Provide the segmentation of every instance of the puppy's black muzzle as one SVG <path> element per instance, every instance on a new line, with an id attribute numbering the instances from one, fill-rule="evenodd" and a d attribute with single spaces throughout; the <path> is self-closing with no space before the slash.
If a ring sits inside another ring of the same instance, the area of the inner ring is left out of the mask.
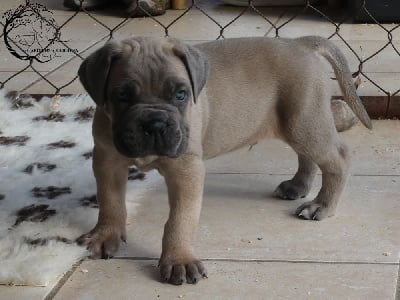
<path id="1" fill-rule="evenodd" d="M 114 133 L 114 143 L 118 151 L 125 156 L 134 158 L 152 155 L 173 157 L 177 157 L 183 153 L 187 148 L 189 131 L 188 127 L 179 112 L 175 107 L 168 105 L 147 105 L 143 104 L 134 106 L 122 114 L 121 118 L 114 121 L 113 131 Z"/>

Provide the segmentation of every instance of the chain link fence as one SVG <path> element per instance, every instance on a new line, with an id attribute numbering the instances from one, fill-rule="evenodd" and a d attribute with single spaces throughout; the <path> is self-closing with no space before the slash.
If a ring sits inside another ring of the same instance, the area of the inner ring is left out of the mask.
<path id="1" fill-rule="evenodd" d="M 291 31 L 297 36 L 313 34 L 324 36 L 338 44 L 349 60 L 354 76 L 359 76 L 371 86 L 375 87 L 376 93 L 387 98 L 386 116 L 389 108 L 390 100 L 400 95 L 400 79 L 396 77 L 400 74 L 400 22 L 381 24 L 367 8 L 368 0 L 361 1 L 359 9 L 369 20 L 369 25 L 363 24 L 367 30 L 358 37 L 357 30 L 351 29 L 353 18 L 349 9 L 335 9 L 318 1 L 305 0 L 303 5 L 289 8 L 265 7 L 256 6 L 253 0 L 249 0 L 245 6 L 238 7 L 223 5 L 212 0 L 188 0 L 187 8 L 183 10 L 167 10 L 166 15 L 152 16 L 140 2 L 136 2 L 136 15 L 138 10 L 146 17 L 133 18 L 117 9 L 94 11 L 85 10 L 85 0 L 81 0 L 79 9 L 75 11 L 58 10 L 58 14 L 50 7 L 34 1 L 27 1 L 19 6 L 4 10 L 0 24 L 2 45 L 0 51 L 4 64 L 10 66 L 1 72 L 0 88 L 13 89 L 23 93 L 32 91 L 32 87 L 37 86 L 36 93 L 56 95 L 77 92 L 82 92 L 76 75 L 78 66 L 86 56 L 110 39 L 125 37 L 132 35 L 151 35 L 177 37 L 193 43 L 204 40 L 221 39 L 234 36 L 262 35 L 276 37 L 286 37 Z M 92 43 L 84 44 L 85 36 L 93 34 L 91 30 L 85 31 L 87 22 L 103 32 Z M 372 52 L 363 51 L 363 40 L 373 40 L 377 33 L 380 38 L 375 40 Z M 368 72 L 368 65 L 378 67 L 378 72 Z M 394 82 L 390 89 L 384 83 L 388 80 Z M 195 24 L 190 21 L 196 17 L 200 22 Z M 65 31 L 69 31 L 69 38 L 65 36 Z M 382 77 L 382 73 L 387 73 L 389 77 Z M 75 34 L 82 37 L 75 40 Z M 248 23 L 257 20 L 253 25 Z"/>

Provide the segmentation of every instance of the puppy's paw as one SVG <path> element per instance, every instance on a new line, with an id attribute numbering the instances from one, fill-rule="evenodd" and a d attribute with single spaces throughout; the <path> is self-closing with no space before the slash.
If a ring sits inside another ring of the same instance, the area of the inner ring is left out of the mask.
<path id="1" fill-rule="evenodd" d="M 201 261 L 194 259 L 177 260 L 171 259 L 165 259 L 161 258 L 159 264 L 161 277 L 162 281 L 170 283 L 176 285 L 182 285 L 185 281 L 191 284 L 195 284 L 202 278 L 207 278 L 207 272 Z"/>
<path id="2" fill-rule="evenodd" d="M 306 202 L 299 206 L 296 211 L 296 215 L 300 218 L 308 220 L 313 220 L 318 221 L 324 219 L 324 218 L 332 216 L 333 214 L 329 208 L 319 203 L 312 201 L 308 202 Z"/>
<path id="3" fill-rule="evenodd" d="M 100 258 L 107 259 L 113 257 L 116 252 L 118 251 L 121 240 L 125 242 L 126 238 L 125 226 L 97 225 L 96 227 L 89 232 L 79 237 L 76 241 L 79 245 L 85 245 L 91 254 L 89 258 Z"/>
<path id="4" fill-rule="evenodd" d="M 281 183 L 276 189 L 273 194 L 273 196 L 278 197 L 285 200 L 295 200 L 300 198 L 304 198 L 308 193 L 310 189 L 303 184 L 296 183 L 291 180 L 289 180 Z"/>

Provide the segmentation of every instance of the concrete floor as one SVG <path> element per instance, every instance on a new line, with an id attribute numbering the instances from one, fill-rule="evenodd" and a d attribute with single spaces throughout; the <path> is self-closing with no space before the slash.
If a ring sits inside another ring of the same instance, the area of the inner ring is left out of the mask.
<path id="1" fill-rule="evenodd" d="M 67 299 L 342 299 L 400 299 L 398 281 L 400 250 L 400 121 L 375 121 L 372 133 L 359 125 L 342 135 L 352 150 L 353 156 L 351 174 L 336 216 L 320 222 L 303 221 L 293 217 L 293 211 L 303 201 L 281 201 L 270 196 L 276 186 L 296 171 L 296 156 L 286 145 L 277 141 L 261 142 L 250 151 L 244 149 L 208 162 L 203 210 L 198 232 L 197 251 L 209 269 L 209 278 L 196 285 L 172 286 L 160 283 L 156 265 L 160 252 L 162 229 L 168 213 L 165 187 L 161 185 L 144 195 L 137 214 L 129 216 L 128 240 L 115 259 L 88 261 L 81 263 L 57 285 L 44 288 L 0 286 L 0 299 L 40 299 L 44 298 Z M 100 23 L 115 27 L 122 19 L 105 11 L 95 12 L 97 21 L 80 12 L 63 30 L 62 36 L 72 48 L 76 48 L 84 57 L 103 44 L 109 33 Z M 170 35 L 193 43 L 218 37 L 220 28 L 199 11 L 194 10 L 170 27 Z M 383 46 L 387 38 L 386 32 L 376 25 L 345 24 L 341 28 L 341 33 L 361 57 L 367 57 Z M 365 64 L 364 71 L 387 91 L 393 92 L 399 89 L 400 75 L 400 58 L 389 46 L 381 56 L 374 57 Z M 74 78 L 81 60 L 71 55 L 61 55 L 47 64 L 34 64 L 41 74 L 57 86 L 62 86 Z M 329 36 L 336 28 L 314 16 L 304 15 L 281 29 L 280 36 L 291 37 L 310 34 Z M 246 13 L 226 29 L 224 36 L 275 35 L 269 23 L 255 13 Z M 29 93 L 53 93 L 55 89 L 30 69 L 10 81 L 6 88 Z M 118 38 L 141 34 L 163 36 L 164 29 L 152 19 L 128 19 L 114 34 Z M 240 12 L 240 8 L 224 7 L 214 1 L 204 5 L 213 18 L 225 25 Z M 17 60 L 6 51 L 0 51 L 0 81 L 24 67 L 24 62 Z M 293 12 L 290 8 L 261 9 L 274 24 L 283 24 Z M 360 95 L 384 95 L 381 90 L 364 78 L 359 91 Z M 334 40 L 346 54 L 354 71 L 358 68 L 355 57 L 336 36 Z M 54 17 L 60 24 L 73 14 L 53 6 Z M 77 80 L 63 89 L 61 93 L 77 93 L 84 91 Z M 172 22 L 181 12 L 170 11 L 157 19 L 166 24 Z M 21 1 L 2 0 L 1 12 L 14 7 Z M 308 198 L 315 196 L 321 183 L 318 177 Z M 392 31 L 395 45 L 400 44 L 400 29 Z M 0 42 L 0 49 L 5 49 L 4 43 Z M 393 28 L 393 24 L 386 24 L 386 28 Z"/>

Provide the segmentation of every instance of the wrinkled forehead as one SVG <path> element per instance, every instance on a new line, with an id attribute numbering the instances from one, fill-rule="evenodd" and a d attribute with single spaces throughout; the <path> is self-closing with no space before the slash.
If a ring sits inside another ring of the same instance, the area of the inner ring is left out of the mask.
<path id="1" fill-rule="evenodd" d="M 139 39 L 137 40 L 129 40 L 123 41 L 122 48 L 122 55 L 111 65 L 109 82 L 113 87 L 117 86 L 123 82 L 132 81 L 136 82 L 144 89 L 148 88 L 152 90 L 157 89 L 163 82 L 169 78 L 179 78 L 190 83 L 188 75 L 185 67 L 181 60 L 173 53 L 173 45 L 166 40 L 146 39 Z"/>

